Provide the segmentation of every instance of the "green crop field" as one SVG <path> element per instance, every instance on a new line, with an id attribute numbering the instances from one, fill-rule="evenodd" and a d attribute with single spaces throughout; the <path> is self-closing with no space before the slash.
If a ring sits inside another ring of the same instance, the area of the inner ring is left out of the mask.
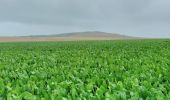
<path id="1" fill-rule="evenodd" d="M 23 99 L 30 100 L 65 100 L 69 99 L 78 100 L 124 100 L 130 99 L 131 100 L 170 100 L 170 40 L 166 39 L 167 40 L 127 40 L 105 41 L 87 41 L 61 42 L 36 42 L 0 43 L 0 100 L 14 100 L 19 100 Z"/>

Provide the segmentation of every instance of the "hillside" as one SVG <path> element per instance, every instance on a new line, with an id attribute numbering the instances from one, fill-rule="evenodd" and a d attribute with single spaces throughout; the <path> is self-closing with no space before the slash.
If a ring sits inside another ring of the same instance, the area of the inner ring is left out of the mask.
<path id="1" fill-rule="evenodd" d="M 0 40 L 1 42 L 6 41 L 69 41 L 84 40 L 107 40 L 122 39 L 133 39 L 134 37 L 124 35 L 116 34 L 102 32 L 94 31 L 90 31 L 86 32 L 78 32 L 66 33 L 60 34 L 44 35 L 37 35 L 27 36 L 11 37 L 0 37 Z"/>
<path id="2" fill-rule="evenodd" d="M 86 32 L 79 32 L 65 33 L 59 34 L 45 35 L 33 35 L 28 37 L 79 37 L 84 38 L 82 37 L 96 38 L 100 38 L 98 37 L 103 38 L 133 38 L 130 36 L 122 35 L 115 33 L 110 33 L 95 31 L 90 31 Z"/>

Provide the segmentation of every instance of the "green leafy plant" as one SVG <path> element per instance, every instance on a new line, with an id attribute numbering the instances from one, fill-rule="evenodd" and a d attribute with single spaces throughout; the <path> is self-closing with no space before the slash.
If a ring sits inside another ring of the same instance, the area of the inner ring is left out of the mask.
<path id="1" fill-rule="evenodd" d="M 4 43 L 0 43 L 0 99 L 4 100 L 8 99 L 11 100 L 15 99 L 38 100 L 42 99 L 46 100 L 75 99 L 82 99 L 97 100 L 95 99 L 104 100 L 102 99 L 111 100 L 127 100 L 125 99 L 134 100 L 138 99 L 142 100 L 166 100 L 170 99 L 170 40 L 117 40 L 115 41 L 85 41 L 63 42 L 46 42 Z"/>

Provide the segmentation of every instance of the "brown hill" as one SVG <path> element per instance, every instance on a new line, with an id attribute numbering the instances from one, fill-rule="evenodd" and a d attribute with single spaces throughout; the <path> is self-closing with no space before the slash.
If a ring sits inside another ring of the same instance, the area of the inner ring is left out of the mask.
<path id="1" fill-rule="evenodd" d="M 69 41 L 84 40 L 108 40 L 123 39 L 133 39 L 134 37 L 124 35 L 116 34 L 101 32 L 95 31 L 91 31 L 89 32 L 80 32 L 66 33 L 62 34 L 46 35 L 36 35 L 30 36 L 14 37 L 0 37 L 0 41 L 2 42 L 15 41 L 26 41 L 24 42 L 29 41 Z"/>
<path id="2" fill-rule="evenodd" d="M 95 31 L 90 31 L 92 32 L 78 32 L 70 33 L 60 34 L 57 36 L 64 37 L 74 37 L 89 38 L 130 38 L 130 36 L 128 36 L 117 34 L 108 33 Z"/>

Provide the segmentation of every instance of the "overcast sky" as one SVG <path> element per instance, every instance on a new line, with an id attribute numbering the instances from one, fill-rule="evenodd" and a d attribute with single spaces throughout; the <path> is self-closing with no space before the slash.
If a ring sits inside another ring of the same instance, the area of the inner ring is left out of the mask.
<path id="1" fill-rule="evenodd" d="M 170 0 L 0 0 L 0 36 L 13 36 L 18 35 L 51 34 L 66 33 L 70 32 L 89 31 L 101 31 L 105 32 L 118 33 L 128 35 L 136 36 L 155 37 L 170 37 Z"/>

